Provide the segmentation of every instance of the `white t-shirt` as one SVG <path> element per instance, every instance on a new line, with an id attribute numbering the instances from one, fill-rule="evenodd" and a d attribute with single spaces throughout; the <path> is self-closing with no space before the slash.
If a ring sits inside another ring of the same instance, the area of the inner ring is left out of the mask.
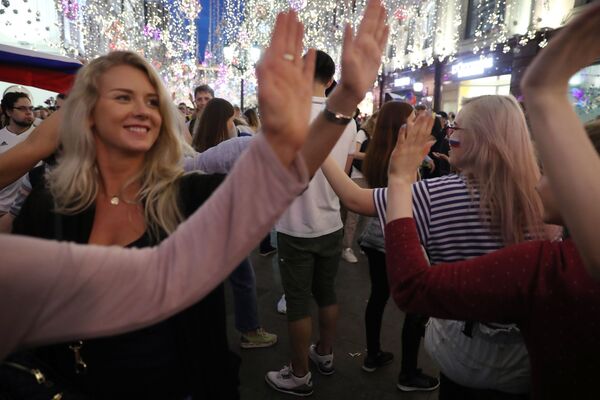
<path id="1" fill-rule="evenodd" d="M 356 144 L 358 144 L 358 148 L 360 149 L 360 147 L 367 139 L 368 138 L 365 131 L 361 129 L 357 132 L 356 139 Z M 353 179 L 364 178 L 364 175 L 358 169 L 353 166 L 352 165 L 351 174 L 351 178 Z"/>
<path id="2" fill-rule="evenodd" d="M 9 131 L 7 127 L 0 130 L 0 154 L 5 152 L 26 139 L 35 128 L 36 127 L 32 125 L 28 130 L 18 135 Z M 5 213 L 9 211 L 12 204 L 18 193 L 19 189 L 21 186 L 21 178 L 0 191 L 0 213 Z"/>
<path id="3" fill-rule="evenodd" d="M 339 199 L 327 181 L 320 168 L 310 183 L 306 191 L 294 201 L 282 216 L 276 225 L 276 231 L 296 237 L 310 238 L 322 236 L 337 231 L 343 227 L 340 215 L 340 208 Z M 352 121 L 348 125 L 332 150 L 330 154 L 341 168 L 345 167 L 348 156 L 353 154 L 355 150 L 356 132 L 356 125 Z M 315 119 L 325 106 L 326 98 L 313 97 L 311 120 Z"/>

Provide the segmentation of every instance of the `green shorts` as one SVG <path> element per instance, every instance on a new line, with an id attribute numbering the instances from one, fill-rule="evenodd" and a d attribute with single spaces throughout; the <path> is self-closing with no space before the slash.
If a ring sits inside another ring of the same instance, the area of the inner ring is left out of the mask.
<path id="1" fill-rule="evenodd" d="M 310 301 L 311 293 L 319 307 L 325 307 L 337 303 L 335 292 L 335 280 L 341 255 L 342 246 L 343 230 L 341 229 L 333 233 L 313 238 L 304 238 L 292 236 L 277 232 L 277 245 L 281 277 L 286 299 L 288 321 L 295 321 L 310 316 Z"/>

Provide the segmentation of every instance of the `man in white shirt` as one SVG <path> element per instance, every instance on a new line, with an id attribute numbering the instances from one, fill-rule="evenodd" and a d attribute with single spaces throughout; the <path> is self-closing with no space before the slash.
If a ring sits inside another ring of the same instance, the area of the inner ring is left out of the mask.
<path id="1" fill-rule="evenodd" d="M 270 386 L 279 391 L 299 395 L 307 395 L 312 393 L 312 385 L 308 362 L 309 357 L 315 364 L 321 374 L 330 375 L 334 372 L 333 363 L 333 343 L 338 315 L 338 307 L 334 287 L 338 264 L 341 256 L 343 234 L 339 200 L 320 169 L 318 170 L 304 193 L 296 199 L 276 224 L 279 264 L 287 305 L 288 328 L 292 350 L 291 371 L 298 379 L 298 384 L 294 386 L 284 379 L 285 375 L 282 371 L 267 372 L 266 379 Z M 311 120 L 326 108 L 325 90 L 331 85 L 335 71 L 335 65 L 331 57 L 321 51 L 317 51 Z M 355 148 L 356 126 L 351 120 L 330 154 L 342 168 L 349 170 Z M 310 313 L 310 300 L 312 294 L 319 307 L 319 341 L 315 344 L 310 343 L 312 324 Z"/>
<path id="2" fill-rule="evenodd" d="M 2 111 L 8 122 L 7 126 L 0 130 L 0 153 L 5 152 L 27 138 L 34 128 L 34 109 L 30 100 L 27 94 L 20 92 L 13 92 L 5 94 L 1 101 Z M 21 184 L 20 179 L 0 191 L 0 216 L 8 212 L 17 194 Z"/>

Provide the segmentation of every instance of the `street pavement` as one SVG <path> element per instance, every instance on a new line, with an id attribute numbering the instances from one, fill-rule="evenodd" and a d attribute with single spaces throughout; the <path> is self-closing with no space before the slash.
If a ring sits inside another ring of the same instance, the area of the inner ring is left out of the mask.
<path id="1" fill-rule="evenodd" d="M 401 352 L 401 330 L 405 314 L 398 309 L 390 298 L 384 314 L 381 343 L 384 350 L 394 353 L 394 362 L 372 373 L 364 372 L 361 368 L 366 351 L 366 342 L 364 328 L 364 313 L 370 289 L 368 265 L 366 257 L 359 252 L 359 248 L 355 246 L 354 251 L 359 259 L 359 263 L 351 264 L 343 260 L 340 263 L 336 285 L 340 312 L 337 339 L 334 349 L 334 363 L 336 371 L 332 376 L 322 376 L 312 367 L 314 393 L 310 398 L 314 399 L 373 400 L 377 399 L 388 400 L 392 399 L 411 400 L 437 400 L 437 390 L 432 392 L 403 393 L 396 389 L 396 381 L 400 368 Z M 264 379 L 266 371 L 281 369 L 289 361 L 290 351 L 285 315 L 277 314 L 276 305 L 282 293 L 278 269 L 276 265 L 277 253 L 262 258 L 255 250 L 251 257 L 256 275 L 259 315 L 262 326 L 269 332 L 276 333 L 279 337 L 278 343 L 271 348 L 242 350 L 239 346 L 240 337 L 234 326 L 233 303 L 230 288 L 227 284 L 227 314 L 229 341 L 231 349 L 239 354 L 242 359 L 240 374 L 241 385 L 240 392 L 242 400 L 269 399 L 292 399 L 297 397 L 277 392 L 267 385 Z M 419 366 L 424 372 L 437 377 L 438 368 L 423 349 L 422 344 L 419 354 Z M 317 306 L 313 304 L 313 339 L 317 338 Z"/>

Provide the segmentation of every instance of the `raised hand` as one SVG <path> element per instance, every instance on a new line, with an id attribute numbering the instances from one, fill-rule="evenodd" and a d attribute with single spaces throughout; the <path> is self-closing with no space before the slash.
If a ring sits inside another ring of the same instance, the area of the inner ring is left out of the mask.
<path id="1" fill-rule="evenodd" d="M 596 175 L 600 169 L 600 157 L 588 138 L 586 133 L 567 96 L 569 78 L 580 69 L 590 64 L 600 56 L 600 3 L 596 2 L 589 5 L 584 13 L 564 27 L 536 57 L 528 69 L 521 84 L 533 136 L 536 140 L 536 146 L 544 166 L 544 173 L 549 181 L 563 220 L 571 236 L 586 267 L 593 276 L 600 280 L 600 249 L 597 238 L 597 221 L 600 221 L 600 181 Z"/>
<path id="2" fill-rule="evenodd" d="M 381 64 L 381 59 L 386 45 L 390 27 L 386 23 L 387 13 L 380 0 L 369 0 L 362 20 L 354 37 L 351 27 L 347 25 L 344 32 L 342 56 L 341 61 L 341 81 L 334 91 L 351 102 L 359 103 L 363 98 L 365 94 L 372 86 Z"/>
<path id="3" fill-rule="evenodd" d="M 304 27 L 293 10 L 278 15 L 272 35 L 270 45 L 265 51 L 256 69 L 258 84 L 258 98 L 261 115 L 262 128 L 266 137 L 284 162 L 289 161 L 303 144 L 306 139 L 310 115 L 315 58 L 315 51 L 310 49 L 306 56 L 302 58 Z"/>
<path id="4" fill-rule="evenodd" d="M 526 73 L 521 82 L 521 86 L 526 95 L 535 91 L 567 93 L 569 79 L 579 70 L 593 63 L 600 55 L 600 7 L 600 2 L 590 5 L 588 10 L 564 27 L 536 57 L 527 69 Z"/>
<path id="5" fill-rule="evenodd" d="M 431 134 L 435 116 L 424 113 L 413 119 L 409 119 L 405 125 L 400 128 L 397 141 L 394 149 L 391 155 L 389 167 L 389 182 L 399 179 L 406 183 L 411 183 L 415 180 L 417 168 L 422 164 L 424 158 L 435 141 Z"/>

